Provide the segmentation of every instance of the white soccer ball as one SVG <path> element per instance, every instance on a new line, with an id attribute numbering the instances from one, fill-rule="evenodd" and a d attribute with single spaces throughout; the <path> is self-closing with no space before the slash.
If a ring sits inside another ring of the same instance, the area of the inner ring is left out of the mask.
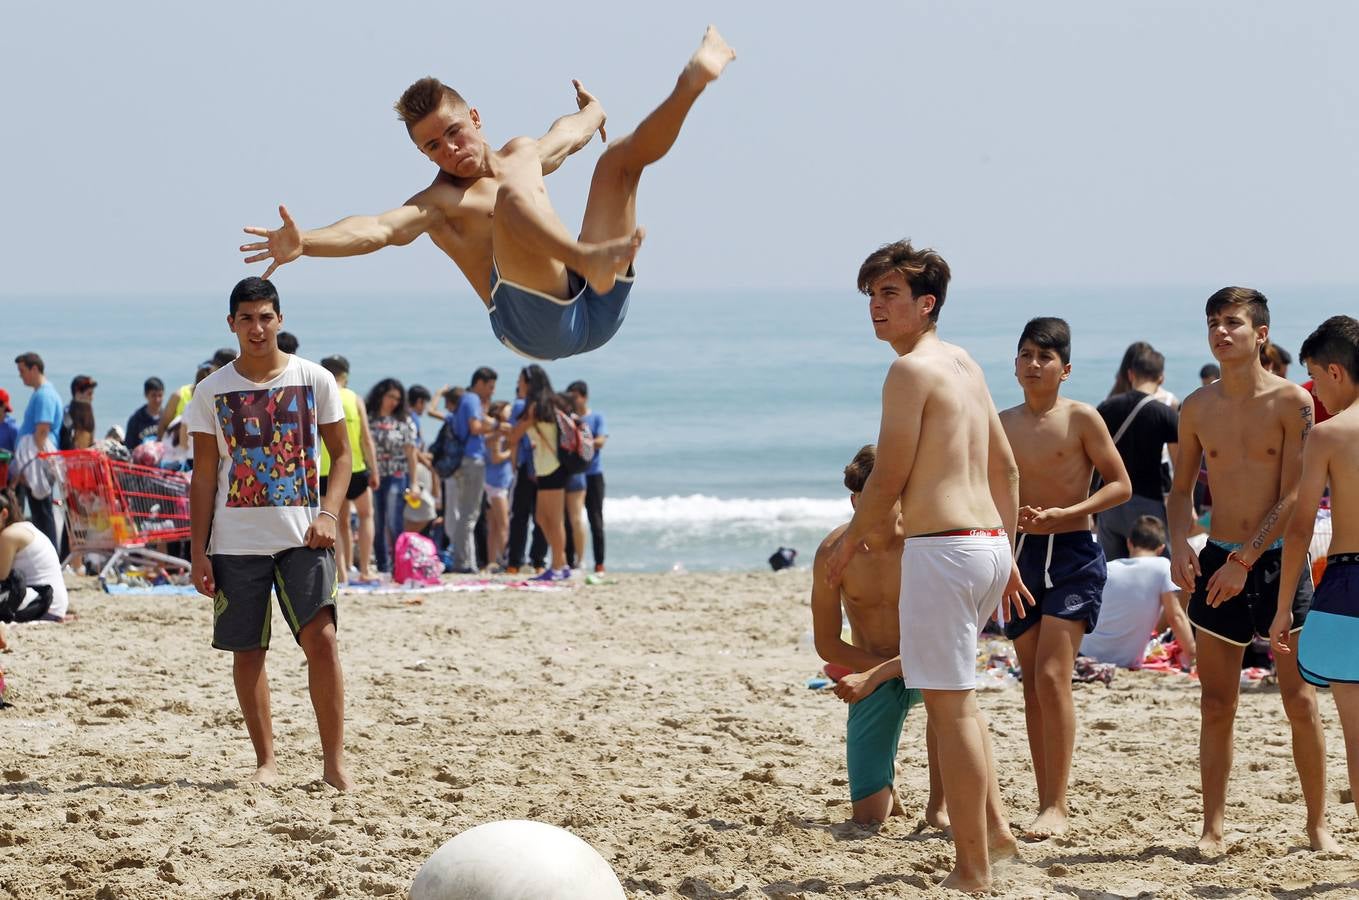
<path id="1" fill-rule="evenodd" d="M 590 845 L 564 829 L 536 821 L 508 820 L 486 823 L 459 834 L 439 847 L 419 870 L 410 888 L 410 900 L 627 900 L 613 869 Z"/>

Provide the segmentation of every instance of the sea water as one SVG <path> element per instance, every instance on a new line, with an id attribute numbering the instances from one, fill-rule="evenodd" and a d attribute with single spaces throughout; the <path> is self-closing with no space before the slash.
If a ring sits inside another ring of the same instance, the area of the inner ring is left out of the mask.
<path id="1" fill-rule="evenodd" d="M 894 354 L 874 338 L 865 298 L 853 292 L 674 294 L 638 281 L 627 320 L 613 341 L 592 354 L 544 364 L 557 390 L 577 379 L 588 381 L 592 407 L 608 417 L 609 442 L 604 452 L 608 568 L 622 571 L 758 569 L 778 546 L 794 547 L 807 565 L 823 535 L 851 514 L 841 471 L 861 445 L 877 440 L 882 380 Z M 1072 377 L 1062 390 L 1075 399 L 1096 403 L 1106 396 L 1126 345 L 1140 339 L 1151 343 L 1167 357 L 1166 388 L 1182 397 L 1197 387 L 1199 366 L 1210 361 L 1202 303 L 1218 284 L 1154 288 L 955 289 L 941 310 L 941 335 L 966 347 L 981 365 L 1000 409 L 1021 400 L 1012 370 L 1017 335 L 1031 316 L 1058 315 L 1073 329 Z M 63 398 L 75 373 L 92 375 L 99 383 L 94 402 L 99 433 L 125 420 L 140 403 L 143 379 L 156 374 L 171 390 L 191 381 L 195 367 L 218 347 L 236 345 L 225 321 L 226 297 L 204 293 L 179 296 L 5 296 L 7 353 L 38 351 Z M 495 397 L 512 400 L 517 373 L 526 362 L 495 341 L 480 302 L 463 288 L 443 294 L 289 294 L 284 290 L 284 327 L 300 337 L 300 355 L 314 360 L 338 352 L 351 361 L 351 386 L 362 395 L 379 379 L 389 376 L 437 390 L 445 384 L 467 384 L 473 369 L 487 364 L 500 374 Z M 1305 335 L 1329 314 L 1359 312 L 1359 288 L 1267 287 L 1274 319 L 1272 338 L 1294 354 Z M 0 381 L 21 414 L 29 392 L 11 369 Z M 1307 377 L 1297 363 L 1288 374 L 1298 382 Z M 438 423 L 429 419 L 424 432 L 431 439 Z"/>

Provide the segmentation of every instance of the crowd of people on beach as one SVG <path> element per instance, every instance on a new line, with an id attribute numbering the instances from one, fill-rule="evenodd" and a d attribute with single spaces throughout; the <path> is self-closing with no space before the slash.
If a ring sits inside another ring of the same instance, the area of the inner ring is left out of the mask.
<path id="1" fill-rule="evenodd" d="M 1014 370 L 1025 400 L 998 412 L 977 362 L 937 334 L 952 271 L 939 254 L 899 240 L 870 254 L 857 273 L 876 335 L 897 353 L 884 384 L 879 440 L 858 451 L 843 475 L 855 512 L 818 547 L 811 600 L 815 641 L 847 706 L 848 782 L 855 822 L 878 823 L 899 809 L 894 766 L 903 723 L 912 706 L 924 705 L 930 777 L 925 822 L 948 833 L 957 855 L 945 887 L 987 892 L 993 863 L 1069 829 L 1068 789 L 1077 728 L 1071 680 L 1078 653 L 1134 668 L 1158 631 L 1178 667 L 1195 669 L 1201 692 L 1202 855 L 1222 855 L 1240 675 L 1253 649 L 1272 665 L 1289 727 L 1312 850 L 1338 850 L 1327 821 L 1325 741 L 1316 687 L 1330 687 L 1344 732 L 1352 793 L 1359 782 L 1359 427 L 1359 320 L 1337 315 L 1316 326 L 1297 353 L 1311 380 L 1304 386 L 1286 380 L 1291 354 L 1269 341 L 1270 305 L 1258 290 L 1228 286 L 1208 297 L 1202 313 L 1213 364 L 1204 367 L 1201 387 L 1181 401 L 1163 389 L 1165 358 L 1145 341 L 1128 347 L 1108 397 L 1095 408 L 1060 396 L 1071 374 L 1071 328 L 1059 317 L 1033 317 L 1018 336 Z M 344 791 L 353 785 L 344 763 L 344 694 L 335 615 L 340 584 L 367 586 L 398 570 L 405 536 L 428 540 L 455 574 L 537 571 L 532 581 L 565 582 L 584 562 L 588 520 L 596 574 L 604 570 L 602 450 L 609 432 L 581 380 L 558 392 L 536 362 L 519 370 L 514 401 L 496 400 L 497 371 L 478 366 L 465 387 L 427 388 L 384 376 L 360 397 L 344 355 L 308 362 L 286 330 L 273 271 L 303 256 L 354 256 L 428 235 L 470 276 L 502 344 L 536 358 L 556 359 L 600 348 L 623 323 L 643 234 L 634 217 L 640 171 L 669 151 L 692 104 L 735 55 L 711 28 L 669 95 L 630 135 L 609 145 L 597 166 L 580 238 L 569 237 L 546 205 L 542 179 L 604 129 L 603 108 L 576 82 L 578 112 L 559 119 L 542 139 L 515 138 L 497 152 L 481 139 L 479 113 L 434 78 L 413 83 L 396 106 L 412 140 L 441 170 L 432 185 L 400 208 L 303 232 L 281 207 L 279 229 L 249 228 L 248 262 L 269 262 L 264 278 L 244 278 L 230 293 L 227 317 L 239 347 L 219 350 L 174 392 L 153 376 L 125 426 L 99 435 L 93 412 L 94 376 L 76 375 L 65 403 L 36 352 L 15 357 L 19 378 L 32 392 L 18 423 L 2 390 L 0 525 L 0 613 L 14 620 L 66 619 L 61 487 L 43 452 L 88 449 L 151 466 L 189 471 L 191 581 L 213 604 L 212 646 L 232 654 L 233 682 L 262 783 L 277 779 L 265 662 L 275 596 L 306 659 L 327 784 Z M 987 720 L 976 701 L 978 643 L 993 621 L 1013 643 L 1021 672 L 1037 812 L 1016 836 L 1002 801 Z M 1324 559 L 1308 560 L 1321 509 L 1332 527 Z M 439 422 L 436 439 L 425 441 L 422 422 Z"/>
<path id="2" fill-rule="evenodd" d="M 1286 380 L 1290 354 L 1269 341 L 1270 308 L 1260 291 L 1230 286 L 1211 295 L 1203 308 L 1212 363 L 1201 370 L 1202 386 L 1182 401 L 1164 391 L 1164 357 L 1146 342 L 1129 346 L 1107 399 L 1096 408 L 1059 396 L 1071 371 L 1071 331 L 1061 318 L 1034 317 L 1018 336 L 1014 370 L 1024 402 L 997 413 L 980 369 L 964 349 L 939 340 L 937 324 L 951 272 L 940 254 L 897 241 L 868 256 L 858 275 L 878 337 L 898 352 L 884 386 L 880 441 L 861 449 L 844 472 L 855 516 L 828 535 L 816 554 L 812 602 L 815 643 L 848 709 L 847 757 L 854 821 L 877 823 L 901 808 L 894 789 L 896 746 L 909 708 L 923 701 L 931 776 L 925 820 L 950 831 L 958 858 L 944 885 L 974 892 L 990 887 L 992 862 L 1015 855 L 1019 846 L 1000 798 L 987 723 L 975 700 L 978 641 L 995 620 L 1013 643 L 1019 664 L 1038 811 L 1019 836 L 1038 842 L 1068 830 L 1067 791 L 1077 732 L 1071 682 L 1079 653 L 1136 668 L 1158 628 L 1165 628 L 1180 666 L 1193 666 L 1200 685 L 1203 830 L 1197 849 L 1207 858 L 1226 852 L 1225 817 L 1237 701 L 1248 650 L 1263 646 L 1289 723 L 1312 850 L 1337 850 L 1326 819 L 1325 741 L 1315 687 L 1331 687 L 1345 736 L 1352 792 L 1359 784 L 1359 672 L 1353 651 L 1359 617 L 1359 504 L 1350 494 L 1358 484 L 1359 321 L 1336 315 L 1315 328 L 1299 350 L 1310 380 L 1304 386 Z M 1317 522 L 1330 524 L 1329 544 L 1311 561 Z"/>
<path id="3" fill-rule="evenodd" d="M 431 540 L 446 571 L 461 574 L 521 574 L 560 581 L 586 565 L 587 547 L 593 552 L 593 573 L 605 572 L 603 448 L 609 437 L 605 414 L 591 407 L 588 384 L 578 379 L 556 393 L 542 367 L 531 363 L 519 373 L 514 400 L 495 400 L 498 373 L 488 367 L 477 367 L 467 386 L 445 386 L 436 391 L 391 377 L 380 379 L 361 397 L 349 387 L 350 364 L 344 355 L 323 357 L 320 364 L 336 378 L 353 455 L 337 552 L 341 571 L 352 586 L 374 586 L 393 573 L 396 539 L 406 531 Z M 69 401 L 63 401 L 39 354 L 27 351 L 15 359 L 20 381 L 33 391 L 16 421 L 9 392 L 0 389 L 0 483 L 14 491 L 15 515 L 26 520 L 60 560 L 71 557 L 60 486 L 51 484 L 37 453 L 91 449 L 140 464 L 187 472 L 194 467 L 186 415 L 197 383 L 235 360 L 237 351 L 222 347 L 198 366 L 193 379 L 167 394 L 163 378 L 150 376 L 143 383 L 144 402 L 131 412 L 124 426 L 114 425 L 98 436 L 92 402 L 98 382 L 88 374 L 73 377 Z M 535 449 L 551 447 L 557 409 L 589 430 L 595 452 L 585 472 L 557 475 L 553 459 Z M 516 440 L 510 437 L 530 404 L 544 418 Z M 319 483 L 324 494 L 330 473 L 330 459 L 322 446 Z M 299 345 L 294 335 L 281 331 L 278 345 L 293 354 Z M 424 423 L 437 423 L 437 438 L 426 440 Z"/>

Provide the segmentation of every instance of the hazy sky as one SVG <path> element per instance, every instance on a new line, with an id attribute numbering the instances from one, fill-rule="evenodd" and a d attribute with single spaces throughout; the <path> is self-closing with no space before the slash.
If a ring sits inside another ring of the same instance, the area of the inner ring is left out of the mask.
<path id="1" fill-rule="evenodd" d="M 671 289 L 775 288 L 851 290 L 856 266 L 875 245 L 907 234 L 944 252 L 963 284 L 1359 283 L 1354 217 L 1359 205 L 1358 3 L 1229 0 L 841 3 L 442 2 L 213 4 L 133 1 L 107 4 L 5 3 L 0 49 L 5 121 L 0 188 L 1 293 L 212 290 L 248 273 L 237 251 L 243 224 L 273 224 L 282 201 L 305 227 L 397 205 L 434 175 L 395 119 L 390 105 L 411 80 L 432 73 L 457 86 L 480 111 L 491 140 L 542 133 L 554 117 L 574 109 L 570 78 L 579 76 L 606 106 L 611 133 L 622 134 L 665 94 L 711 18 L 740 56 L 697 105 L 674 152 L 643 179 L 639 218 L 651 233 L 637 265 L 647 281 Z M 281 290 L 441 290 L 471 296 L 452 264 L 424 240 L 357 260 L 300 260 L 276 275 Z M 597 141 L 548 181 L 568 226 L 578 226 Z"/>

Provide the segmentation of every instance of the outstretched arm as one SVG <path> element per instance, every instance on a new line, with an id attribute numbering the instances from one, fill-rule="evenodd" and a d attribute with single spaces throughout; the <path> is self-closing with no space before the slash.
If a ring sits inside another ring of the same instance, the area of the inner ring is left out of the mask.
<path id="1" fill-rule="evenodd" d="M 579 80 L 573 80 L 579 112 L 559 118 L 553 122 L 547 133 L 537 141 L 542 168 L 542 175 L 547 175 L 559 168 L 566 158 L 584 147 L 598 130 L 601 140 L 607 141 L 605 129 L 605 113 L 597 99 L 586 91 Z"/>
<path id="2" fill-rule="evenodd" d="M 387 246 L 408 244 L 443 220 L 443 213 L 425 191 L 410 199 L 402 206 L 379 215 L 350 216 L 323 228 L 302 231 L 283 205 L 278 208 L 282 223 L 277 229 L 270 230 L 259 226 L 247 226 L 243 231 L 265 239 L 240 246 L 241 252 L 254 254 L 245 258 L 246 264 L 269 260 L 270 264 L 263 276 L 267 280 L 277 268 L 302 256 L 325 257 L 343 257 L 367 254 Z"/>

